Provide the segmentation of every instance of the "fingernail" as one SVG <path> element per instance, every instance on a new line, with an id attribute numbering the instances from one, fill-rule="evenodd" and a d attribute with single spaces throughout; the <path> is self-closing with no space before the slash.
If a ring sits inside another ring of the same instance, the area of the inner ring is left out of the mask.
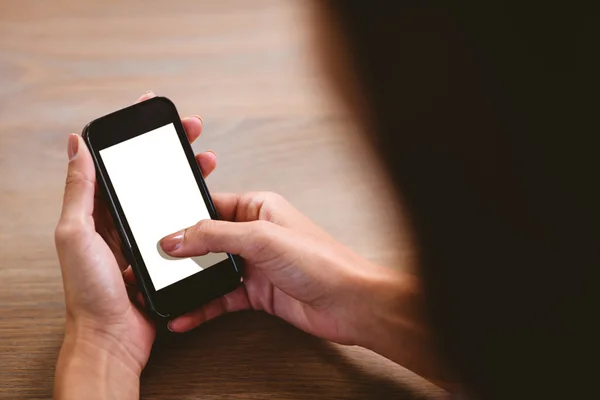
<path id="1" fill-rule="evenodd" d="M 203 119 L 198 115 L 194 115 L 194 117 L 200 120 L 201 124 L 203 124 Z"/>
<path id="2" fill-rule="evenodd" d="M 151 94 L 154 92 L 152 90 L 148 90 L 144 93 L 147 94 Z"/>
<path id="3" fill-rule="evenodd" d="M 161 246 L 165 252 L 170 252 L 176 250 L 181 247 L 183 242 L 184 236 L 185 231 L 182 231 L 175 233 L 166 237 L 161 240 Z"/>
<path id="4" fill-rule="evenodd" d="M 78 135 L 73 133 L 71 133 L 70 135 L 69 133 L 68 144 L 68 155 L 69 161 L 71 161 L 76 158 L 78 152 L 79 140 Z"/>
<path id="5" fill-rule="evenodd" d="M 167 323 L 167 329 L 171 332 L 176 333 L 178 334 L 187 332 L 189 329 L 189 324 L 185 322 L 185 318 L 183 322 L 180 318 L 177 318 L 172 320 Z"/>
<path id="6" fill-rule="evenodd" d="M 212 150 L 208 150 L 206 151 L 212 153 L 216 158 L 216 153 Z"/>

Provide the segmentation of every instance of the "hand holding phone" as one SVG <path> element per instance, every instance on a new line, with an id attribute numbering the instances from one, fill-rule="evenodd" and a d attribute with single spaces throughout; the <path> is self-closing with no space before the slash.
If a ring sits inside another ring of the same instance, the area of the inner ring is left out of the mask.
<path id="1" fill-rule="evenodd" d="M 96 174 L 92 156 L 80 135 L 69 134 L 67 150 L 69 162 L 61 216 L 56 228 L 55 239 L 65 294 L 66 314 L 65 334 L 56 369 L 55 398 L 61 398 L 66 395 L 76 398 L 88 398 L 91 391 L 102 393 L 117 393 L 120 397 L 130 393 L 132 398 L 138 398 L 139 375 L 146 364 L 155 335 L 155 325 L 143 312 L 130 301 L 123 280 L 131 271 L 121 274 L 128 264 L 121 250 L 120 241 L 107 207 L 96 184 Z M 202 128 L 202 122 L 197 116 L 181 119 L 190 143 L 199 138 Z M 196 159 L 204 176 L 210 175 L 216 165 L 216 157 L 211 151 L 197 154 Z M 138 103 L 155 96 L 151 91 L 140 97 Z M 103 372 L 110 372 L 107 377 Z"/>
<path id="2" fill-rule="evenodd" d="M 181 229 L 203 219 L 219 219 L 175 107 L 167 98 L 155 97 L 93 121 L 84 129 L 83 136 L 92 154 L 96 167 L 98 183 L 103 192 L 117 230 L 127 260 L 131 265 L 149 310 L 159 317 L 171 318 L 191 310 L 204 303 L 231 291 L 240 284 L 239 262 L 233 255 L 224 253 L 209 254 L 198 257 L 178 259 L 166 255 L 159 246 L 160 239 L 168 233 Z"/>
<path id="3" fill-rule="evenodd" d="M 203 256 L 209 253 L 239 253 L 248 260 L 244 283 L 231 292 L 171 321 L 170 328 L 177 332 L 188 330 L 207 320 L 223 313 L 245 309 L 261 309 L 278 316 L 307 332 L 342 343 L 364 345 L 402 363 L 405 354 L 389 352 L 400 336 L 405 341 L 423 337 L 419 324 L 405 322 L 410 313 L 396 319 L 397 304 L 413 304 L 412 297 L 419 290 L 401 275 L 374 265 L 338 243 L 277 195 L 263 193 L 248 193 L 243 195 L 220 195 L 215 199 L 225 219 L 232 222 L 203 220 L 186 230 L 183 243 L 172 236 L 163 240 L 164 250 L 176 259 Z M 94 202 L 96 175 L 92 156 L 81 138 L 74 134 L 69 137 L 69 168 L 62 215 L 56 231 L 56 239 L 65 290 L 67 310 L 67 328 L 57 367 L 55 393 L 59 397 L 62 390 L 84 395 L 95 384 L 114 386 L 109 390 L 116 393 L 131 393 L 131 397 L 137 397 L 140 374 L 148 358 L 155 333 L 154 324 L 129 301 L 117 263 L 120 252 L 113 253 L 108 243 L 96 231 L 99 222 L 108 220 L 97 215 L 104 202 Z M 114 379 L 101 380 L 97 371 L 110 371 Z M 417 327 L 416 336 L 403 329 Z M 412 343 L 403 349 L 419 348 L 419 343 Z M 408 296 L 407 301 L 395 302 L 404 296 Z M 401 322 L 400 326 L 389 325 L 395 321 Z M 195 135 L 188 130 L 190 139 Z"/>

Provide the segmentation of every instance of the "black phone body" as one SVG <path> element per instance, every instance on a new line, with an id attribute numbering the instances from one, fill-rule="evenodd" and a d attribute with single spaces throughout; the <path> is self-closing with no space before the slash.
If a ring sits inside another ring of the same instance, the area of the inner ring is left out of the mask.
<path id="1" fill-rule="evenodd" d="M 96 169 L 98 185 L 102 190 L 120 236 L 123 251 L 134 272 L 148 309 L 155 316 L 169 319 L 188 312 L 209 301 L 234 290 L 241 283 L 240 262 L 239 257 L 224 253 L 210 253 L 206 256 L 184 259 L 170 258 L 160 250 L 159 242 L 162 237 L 194 224 L 202 219 L 219 219 L 175 106 L 168 98 L 155 97 L 91 121 L 85 128 L 82 135 L 93 157 Z"/>

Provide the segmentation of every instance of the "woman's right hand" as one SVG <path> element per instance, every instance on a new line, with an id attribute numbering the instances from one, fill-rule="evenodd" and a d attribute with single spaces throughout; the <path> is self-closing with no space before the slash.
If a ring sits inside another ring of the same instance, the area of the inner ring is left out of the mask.
<path id="1" fill-rule="evenodd" d="M 396 347 L 399 341 L 412 346 L 406 334 L 422 338 L 424 329 L 415 318 L 415 301 L 419 296 L 418 286 L 413 276 L 373 264 L 333 239 L 280 196 L 272 193 L 259 192 L 242 194 L 215 194 L 212 198 L 223 221 L 204 220 L 189 228 L 164 238 L 161 243 L 165 252 L 176 257 L 187 257 L 203 255 L 209 252 L 225 252 L 239 255 L 245 259 L 244 283 L 234 291 L 192 312 L 172 320 L 169 325 L 170 330 L 177 332 L 187 331 L 206 321 L 224 313 L 248 309 L 262 310 L 279 317 L 308 333 L 342 344 L 355 344 L 370 348 L 390 358 L 398 360 L 391 348 Z M 412 347 L 403 352 L 418 350 Z"/>

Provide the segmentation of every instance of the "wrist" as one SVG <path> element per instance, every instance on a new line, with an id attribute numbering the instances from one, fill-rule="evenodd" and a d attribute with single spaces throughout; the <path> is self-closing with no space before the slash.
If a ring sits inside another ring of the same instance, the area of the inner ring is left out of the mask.
<path id="1" fill-rule="evenodd" d="M 434 345 L 424 312 L 424 302 L 422 289 L 418 277 L 412 274 L 382 267 L 374 266 L 363 279 L 362 290 L 365 294 L 366 314 L 363 318 L 362 330 L 357 344 L 373 351 L 407 368 L 429 380 L 446 388 L 445 382 L 450 381 L 435 354 Z"/>
<path id="2" fill-rule="evenodd" d="M 362 324 L 358 344 L 380 353 L 386 353 L 397 346 L 392 343 L 410 331 L 425 331 L 419 322 L 421 316 L 419 311 L 421 307 L 419 286 L 416 279 L 411 275 L 388 268 L 377 266 L 373 266 L 363 271 L 366 274 L 362 276 L 359 292 L 363 294 L 364 311 L 365 315 L 362 320 L 369 323 Z"/>
<path id="3" fill-rule="evenodd" d="M 106 334 L 79 324 L 67 323 L 66 333 L 61 348 L 56 368 L 54 393 L 56 399 L 87 398 L 105 398 L 126 399 L 139 397 L 139 379 L 142 369 L 123 348 L 116 338 L 111 335 Z"/>

